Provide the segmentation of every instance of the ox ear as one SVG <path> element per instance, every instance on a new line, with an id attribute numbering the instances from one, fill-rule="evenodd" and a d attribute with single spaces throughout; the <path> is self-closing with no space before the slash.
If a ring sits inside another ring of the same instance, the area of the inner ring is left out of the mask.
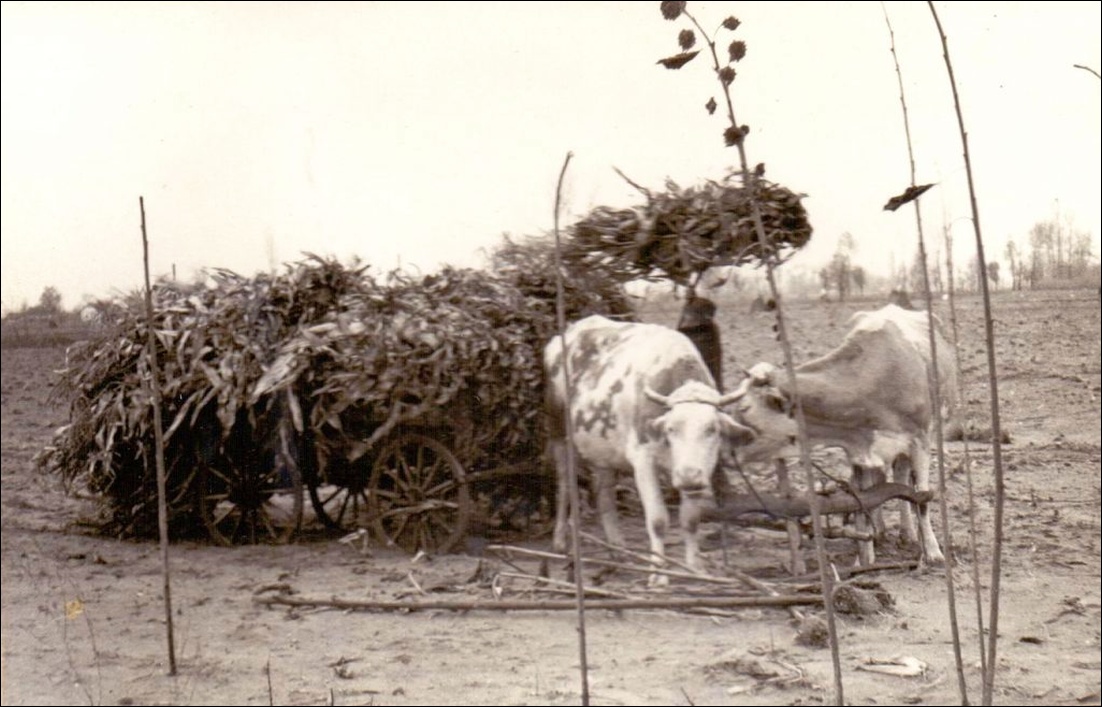
<path id="1" fill-rule="evenodd" d="M 766 410 L 777 415 L 782 415 L 791 419 L 795 418 L 795 405 L 793 399 L 787 394 L 771 386 L 761 392 L 759 399 Z"/>
<path id="2" fill-rule="evenodd" d="M 720 413 L 720 418 L 722 425 L 724 438 L 733 446 L 742 446 L 751 443 L 757 436 L 755 432 L 750 428 L 739 423 L 732 417 L 725 413 Z"/>
<path id="3" fill-rule="evenodd" d="M 762 396 L 768 408 L 774 412 L 786 415 L 792 417 L 794 413 L 794 407 L 791 400 L 774 388 L 771 388 Z"/>

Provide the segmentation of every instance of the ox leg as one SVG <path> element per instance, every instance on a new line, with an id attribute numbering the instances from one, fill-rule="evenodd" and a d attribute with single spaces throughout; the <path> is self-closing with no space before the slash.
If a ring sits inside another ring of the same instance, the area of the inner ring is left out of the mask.
<path id="1" fill-rule="evenodd" d="M 794 519 L 787 519 L 785 522 L 791 559 L 789 569 L 790 573 L 794 575 L 803 575 L 807 571 L 803 553 L 801 547 L 802 538 L 799 523 Z M 792 488 L 788 473 L 786 462 L 782 458 L 775 459 L 774 466 L 778 481 L 778 488 L 783 498 L 792 498 Z"/>
<path id="2" fill-rule="evenodd" d="M 715 507 L 722 508 L 733 495 L 734 491 L 727 474 L 724 462 L 725 458 L 721 455 L 720 461 L 716 466 L 712 476 L 711 483 L 715 499 Z M 723 564 L 725 568 L 729 566 L 728 559 L 728 534 L 727 521 L 719 521 L 720 542 L 722 553 Z"/>
<path id="3" fill-rule="evenodd" d="M 919 523 L 922 539 L 924 560 L 932 564 L 944 564 L 945 559 L 934 531 L 929 516 L 929 504 L 918 504 Z M 930 489 L 929 473 L 930 459 L 928 443 L 925 439 L 918 439 L 915 443 L 912 453 L 912 472 L 914 476 L 914 486 L 917 491 L 926 491 Z"/>
<path id="4" fill-rule="evenodd" d="M 634 460 L 633 469 L 638 492 L 643 505 L 645 521 L 650 543 L 653 564 L 657 567 L 664 565 L 664 542 L 669 523 L 669 515 L 658 479 L 657 472 L 648 458 Z M 649 576 L 648 585 L 653 586 L 667 586 L 669 581 L 668 576 L 655 573 Z M 690 542 L 686 539 L 686 548 Z"/>
<path id="5" fill-rule="evenodd" d="M 604 469 L 593 469 L 596 487 L 597 508 L 603 529 L 608 543 L 617 547 L 625 547 L 626 543 L 618 522 L 616 487 L 617 475 L 614 470 Z"/>
<path id="6" fill-rule="evenodd" d="M 691 497 L 680 493 L 679 521 L 685 545 L 686 565 L 694 572 L 701 574 L 706 574 L 703 562 L 700 555 L 700 546 L 699 527 L 702 511 L 706 500 L 698 497 Z"/>
<path id="7" fill-rule="evenodd" d="M 875 549 L 873 539 L 863 539 L 873 534 L 873 525 L 870 521 L 871 514 L 866 510 L 858 512 L 855 521 L 855 529 L 861 537 L 858 541 L 858 564 L 865 566 L 875 564 Z M 853 468 L 853 479 L 858 490 L 864 490 L 870 487 L 874 480 L 874 474 L 870 468 L 855 464 Z"/>
<path id="8" fill-rule="evenodd" d="M 556 469 L 557 486 L 556 505 L 556 519 L 553 536 L 553 548 L 556 553 L 566 553 L 570 503 L 567 469 L 567 443 L 563 440 L 552 440 L 549 445 Z"/>
<path id="9" fill-rule="evenodd" d="M 920 541 L 911 504 L 905 501 L 900 501 L 900 537 L 906 545 L 918 545 Z M 913 451 L 912 456 L 908 458 L 902 457 L 898 458 L 893 465 L 893 481 L 916 489 L 914 468 Z"/>
<path id="10" fill-rule="evenodd" d="M 553 537 L 553 550 L 558 553 L 570 555 L 568 539 L 571 517 L 570 509 L 571 501 L 571 496 L 569 492 L 568 461 L 569 446 L 565 440 L 552 440 L 549 445 L 551 454 L 555 462 L 557 483 L 556 506 L 556 519 Z M 566 580 L 573 583 L 576 579 L 573 559 L 568 559 L 565 568 Z"/>

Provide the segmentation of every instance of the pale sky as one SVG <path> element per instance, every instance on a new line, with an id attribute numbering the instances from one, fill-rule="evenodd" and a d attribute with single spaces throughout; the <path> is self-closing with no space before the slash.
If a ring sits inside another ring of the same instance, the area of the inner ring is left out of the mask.
<path id="1" fill-rule="evenodd" d="M 503 233 L 538 234 L 551 229 L 555 181 L 567 150 L 576 155 L 568 172 L 564 224 L 598 205 L 631 206 L 640 196 L 613 172 L 614 165 L 641 184 L 660 189 L 667 176 L 684 185 L 722 176 L 738 155 L 722 143 L 723 120 L 702 109 L 710 96 L 722 97 L 703 55 L 680 71 L 666 71 L 655 60 L 677 52 L 676 33 L 686 23 L 664 21 L 655 2 L 573 3 L 180 2 L 2 3 L 2 304 L 5 311 L 36 302 L 44 287 L 56 286 L 70 308 L 83 298 L 134 289 L 142 283 L 138 196 L 145 198 L 154 276 L 172 271 L 186 281 L 201 267 L 224 267 L 247 275 L 314 253 L 347 260 L 356 254 L 380 273 L 396 267 L 479 266 Z M 831 255 L 843 231 L 855 235 L 858 262 L 874 270 L 911 257 L 915 244 L 913 211 L 883 212 L 883 202 L 909 185 L 909 173 L 897 83 L 880 3 L 690 2 L 689 7 L 709 30 L 731 13 L 744 22 L 735 35 L 749 45 L 733 88 L 737 120 L 752 127 L 746 145 L 751 163 L 766 162 L 767 177 L 803 194 L 816 233 L 806 251 L 785 267 L 809 267 Z M 1058 216 L 1091 233 L 1096 255 L 1100 252 L 1100 81 L 1073 63 L 1100 69 L 1100 2 L 938 2 L 962 96 L 988 256 L 1001 257 L 1008 236 L 1024 242 L 1033 223 Z M 925 2 L 888 3 L 907 92 L 919 183 L 940 182 L 921 200 L 929 239 L 950 222 L 960 258 L 974 252 L 961 145 L 938 36 Z M 720 31 L 721 52 L 733 37 Z"/>

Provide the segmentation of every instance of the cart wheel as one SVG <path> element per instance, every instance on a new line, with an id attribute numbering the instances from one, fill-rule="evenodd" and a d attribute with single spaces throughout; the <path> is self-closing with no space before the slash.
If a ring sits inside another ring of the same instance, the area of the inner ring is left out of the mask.
<path id="1" fill-rule="evenodd" d="M 281 544 L 288 542 L 301 526 L 303 513 L 303 488 L 299 469 L 293 463 L 257 474 L 246 472 L 228 473 L 203 465 L 198 474 L 199 491 L 198 510 L 211 538 L 216 542 L 223 545 L 270 543 Z"/>
<path id="2" fill-rule="evenodd" d="M 421 550 L 432 553 L 447 553 L 465 537 L 470 511 L 469 491 L 463 466 L 447 447 L 433 438 L 414 433 L 404 433 L 385 444 L 373 465 L 368 496 L 373 528 L 378 538 L 412 553 Z"/>
<path id="3" fill-rule="evenodd" d="M 353 468 L 347 479 L 342 478 L 346 485 L 318 480 L 307 484 L 312 505 L 318 519 L 328 528 L 344 532 L 369 527 L 369 506 L 367 484 L 371 469 L 366 467 L 360 474 L 358 468 Z"/>

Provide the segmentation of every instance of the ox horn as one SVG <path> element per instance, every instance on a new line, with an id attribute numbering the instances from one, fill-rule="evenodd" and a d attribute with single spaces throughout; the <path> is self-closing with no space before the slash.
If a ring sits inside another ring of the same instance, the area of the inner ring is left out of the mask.
<path id="1" fill-rule="evenodd" d="M 669 398 L 658 393 L 648 386 L 644 386 L 644 393 L 649 399 L 666 407 L 670 407 Z"/>
<path id="2" fill-rule="evenodd" d="M 720 397 L 716 407 L 722 407 L 736 402 L 746 395 L 748 391 L 748 386 L 744 383 L 738 386 L 735 390 Z"/>

